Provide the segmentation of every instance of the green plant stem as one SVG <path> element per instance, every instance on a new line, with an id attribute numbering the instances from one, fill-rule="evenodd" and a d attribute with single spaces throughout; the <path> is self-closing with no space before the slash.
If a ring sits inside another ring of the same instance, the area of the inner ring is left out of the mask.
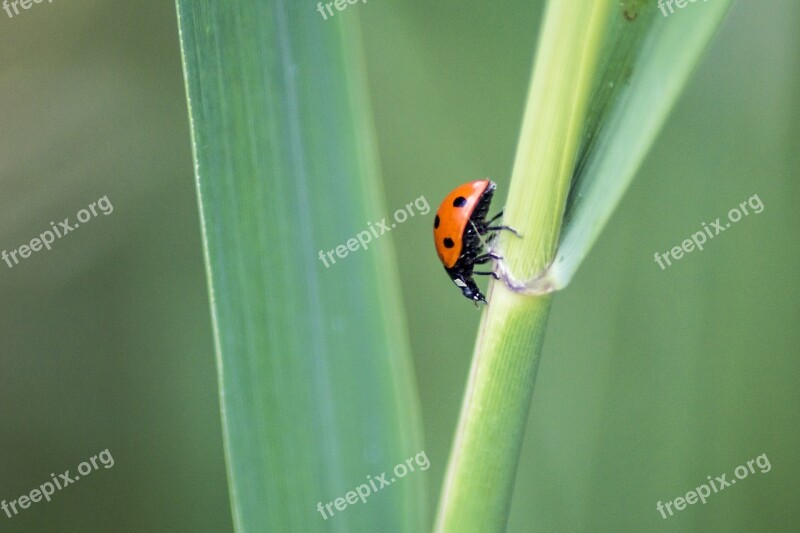
<path id="1" fill-rule="evenodd" d="M 483 318 L 437 517 L 436 530 L 461 533 L 501 531 L 505 529 L 516 471 L 539 361 L 551 297 L 526 295 L 511 290 L 504 284 L 496 283 L 491 286 L 490 304 Z M 613 3 L 607 0 L 552 1 L 547 9 L 510 186 L 505 222 L 519 231 L 523 238 L 507 237 L 500 241 L 505 258 L 503 274 L 507 283 L 534 278 L 553 260 L 591 86 L 598 61 L 598 49 Z"/>
<path id="2" fill-rule="evenodd" d="M 449 474 L 442 496 L 436 531 L 484 532 L 503 531 L 511 499 L 513 484 L 538 367 L 551 300 L 550 296 L 526 296 L 515 293 L 498 283 L 491 294 L 492 307 L 503 308 L 503 314 L 488 312 L 482 325 L 463 405 L 456 441 L 448 470 Z"/>
<path id="3" fill-rule="evenodd" d="M 505 259 L 497 264 L 504 284 L 493 284 L 489 306 L 482 322 L 436 523 L 437 531 L 470 532 L 502 531 L 505 527 L 522 440 L 538 365 L 550 299 L 545 295 L 566 285 L 611 214 L 728 7 L 730 0 L 708 3 L 691 16 L 665 19 L 654 4 L 638 0 L 615 2 L 608 0 L 555 0 L 548 3 L 514 165 L 504 223 L 517 229 L 523 238 L 502 235 L 497 250 Z"/>

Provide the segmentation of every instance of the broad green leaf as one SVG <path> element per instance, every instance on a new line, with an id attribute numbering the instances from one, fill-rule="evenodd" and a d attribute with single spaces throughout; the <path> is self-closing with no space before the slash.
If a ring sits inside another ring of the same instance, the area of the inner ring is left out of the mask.
<path id="1" fill-rule="evenodd" d="M 309 5 L 281 0 L 246 0 L 230 3 L 201 0 L 178 0 L 178 13 L 218 363 L 220 396 L 232 509 L 236 531 L 422 531 L 427 523 L 424 473 L 414 473 L 325 519 L 316 508 L 340 497 L 423 450 L 419 410 L 390 238 L 385 236 L 325 267 L 319 252 L 337 248 L 385 215 L 355 12 L 326 21 Z"/>

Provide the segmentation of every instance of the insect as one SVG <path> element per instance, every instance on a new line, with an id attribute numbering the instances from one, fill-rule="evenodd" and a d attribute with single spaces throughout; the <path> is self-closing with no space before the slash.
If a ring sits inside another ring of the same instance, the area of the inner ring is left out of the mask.
<path id="1" fill-rule="evenodd" d="M 464 296 L 473 301 L 486 303 L 485 298 L 473 279 L 473 275 L 490 275 L 499 280 L 495 272 L 474 271 L 474 266 L 487 263 L 494 259 L 502 259 L 499 255 L 486 250 L 486 246 L 496 237 L 498 231 L 508 230 L 518 235 L 517 231 L 507 226 L 492 226 L 493 222 L 502 216 L 502 211 L 489 220 L 486 218 L 496 186 L 491 180 L 476 180 L 461 185 L 447 195 L 437 210 L 434 222 L 434 236 L 436 251 L 446 271 L 455 284 L 461 289 Z M 487 240 L 483 237 L 491 232 Z"/>

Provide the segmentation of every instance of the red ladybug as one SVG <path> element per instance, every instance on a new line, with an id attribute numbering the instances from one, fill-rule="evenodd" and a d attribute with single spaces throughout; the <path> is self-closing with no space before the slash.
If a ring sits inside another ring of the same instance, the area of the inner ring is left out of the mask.
<path id="1" fill-rule="evenodd" d="M 502 259 L 496 253 L 486 251 L 485 247 L 497 234 L 491 234 L 487 240 L 483 238 L 487 233 L 508 230 L 518 234 L 514 229 L 507 226 L 490 225 L 502 215 L 502 211 L 489 220 L 486 219 L 496 184 L 489 180 L 476 180 L 462 185 L 453 190 L 443 201 L 437 211 L 434 222 L 434 238 L 437 253 L 446 271 L 456 285 L 461 289 L 464 296 L 473 301 L 486 303 L 484 296 L 473 280 L 473 275 L 489 275 L 499 279 L 495 272 L 473 272 L 474 265 L 487 263 L 493 259 Z"/>

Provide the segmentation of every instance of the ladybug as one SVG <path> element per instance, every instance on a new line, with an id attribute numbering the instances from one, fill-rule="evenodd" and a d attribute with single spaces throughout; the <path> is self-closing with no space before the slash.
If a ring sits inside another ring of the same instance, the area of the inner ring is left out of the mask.
<path id="1" fill-rule="evenodd" d="M 517 235 L 516 230 L 507 226 L 491 226 L 502 215 L 502 211 L 489 220 L 485 220 L 497 184 L 489 180 L 475 180 L 459 186 L 447 195 L 437 210 L 434 221 L 434 236 L 436 251 L 447 273 L 456 285 L 461 289 L 464 296 L 473 301 L 486 303 L 485 298 L 473 279 L 473 275 L 492 275 L 496 280 L 500 278 L 494 271 L 482 272 L 473 271 L 474 265 L 487 263 L 493 259 L 502 259 L 498 254 L 485 251 L 485 247 L 498 234 L 492 233 L 485 241 L 483 237 L 489 233 L 507 229 Z"/>

